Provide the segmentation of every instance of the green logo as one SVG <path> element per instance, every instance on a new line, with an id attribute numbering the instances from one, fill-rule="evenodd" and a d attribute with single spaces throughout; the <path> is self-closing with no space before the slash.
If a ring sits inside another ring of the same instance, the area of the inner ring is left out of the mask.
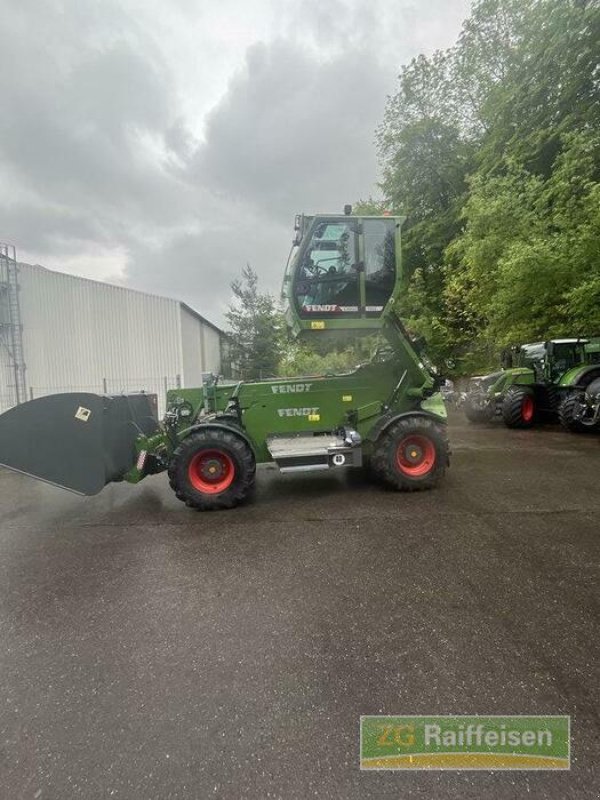
<path id="1" fill-rule="evenodd" d="M 570 768 L 570 716 L 362 716 L 360 722 L 360 769 L 400 769 L 563 770 Z"/>

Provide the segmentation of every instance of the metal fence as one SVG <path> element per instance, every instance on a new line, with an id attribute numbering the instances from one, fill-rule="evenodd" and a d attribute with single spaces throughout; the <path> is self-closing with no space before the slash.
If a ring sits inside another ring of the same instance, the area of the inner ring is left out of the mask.
<path id="1" fill-rule="evenodd" d="M 52 394 L 79 392 L 114 395 L 142 392 L 158 395 L 159 416 L 163 413 L 166 407 L 166 400 L 167 390 L 181 388 L 181 378 L 179 374 L 174 376 L 150 377 L 142 377 L 130 378 L 125 381 L 108 377 L 101 378 L 97 383 L 89 385 L 53 386 L 47 387 L 28 385 L 28 400 L 34 399 Z M 0 411 L 6 411 L 15 404 L 15 398 L 14 387 L 10 385 L 0 385 Z"/>

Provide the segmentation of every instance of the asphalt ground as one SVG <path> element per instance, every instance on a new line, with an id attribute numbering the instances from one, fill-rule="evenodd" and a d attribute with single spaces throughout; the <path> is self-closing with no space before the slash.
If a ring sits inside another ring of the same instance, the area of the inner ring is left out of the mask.
<path id="1" fill-rule="evenodd" d="M 452 466 L 438 491 L 399 495 L 339 473 L 286 476 L 261 469 L 256 501 L 231 512 L 200 514 L 188 510 L 173 497 L 163 476 L 154 476 L 137 487 L 115 484 L 93 499 L 78 497 L 5 471 L 0 472 L 0 679 L 0 797 L 60 800 L 71 798 L 401 798 L 597 798 L 599 794 L 600 718 L 599 570 L 600 554 L 600 437 L 580 437 L 552 428 L 519 432 L 499 426 L 471 427 L 455 414 L 451 426 Z M 570 772 L 360 772 L 359 767 L 359 718 L 360 714 L 571 714 L 572 764 Z"/>

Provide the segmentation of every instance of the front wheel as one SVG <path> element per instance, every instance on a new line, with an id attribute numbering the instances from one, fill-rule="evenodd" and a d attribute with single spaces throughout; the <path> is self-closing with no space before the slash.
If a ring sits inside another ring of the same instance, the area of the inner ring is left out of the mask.
<path id="1" fill-rule="evenodd" d="M 600 376 L 589 383 L 584 391 L 573 390 L 566 394 L 558 408 L 558 414 L 561 425 L 568 431 L 579 433 L 596 431 L 600 430 L 600 413 L 598 409 L 600 405 Z"/>
<path id="2" fill-rule="evenodd" d="M 376 442 L 371 460 L 371 472 L 386 484 L 399 491 L 412 491 L 428 489 L 436 485 L 444 475 L 448 460 L 448 445 L 444 426 L 427 417 L 407 416 L 398 420 L 383 432 Z"/>
<path id="3" fill-rule="evenodd" d="M 530 389 L 520 386 L 510 386 L 505 394 L 502 405 L 502 413 L 503 419 L 507 427 L 512 428 L 529 428 L 535 423 L 536 407 L 533 393 Z"/>
<path id="4" fill-rule="evenodd" d="M 242 502 L 252 490 L 255 480 L 255 460 L 251 449 L 243 437 L 234 431 L 208 427 L 194 432 L 184 439 L 174 452 L 168 471 L 170 485 L 177 497 L 191 507 L 200 510 L 213 510 L 231 508 Z"/>
<path id="5" fill-rule="evenodd" d="M 468 397 L 464 400 L 464 413 L 469 422 L 477 424 L 481 424 L 492 421 L 494 415 L 494 409 L 489 405 L 482 406 L 475 403 Z"/>
<path id="6" fill-rule="evenodd" d="M 575 392 L 571 392 L 565 396 L 559 406 L 558 411 L 559 420 L 562 426 L 567 430 L 571 432 L 582 432 L 586 430 L 585 426 L 581 421 L 580 413 L 582 397 Z"/>

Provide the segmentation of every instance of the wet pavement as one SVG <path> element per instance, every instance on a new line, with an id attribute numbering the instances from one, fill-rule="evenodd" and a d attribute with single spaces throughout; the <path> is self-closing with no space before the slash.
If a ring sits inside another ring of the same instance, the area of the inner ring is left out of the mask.
<path id="1" fill-rule="evenodd" d="M 199 514 L 188 510 L 172 496 L 164 476 L 152 477 L 139 486 L 115 485 L 89 500 L 5 471 L 0 471 L 0 797 L 51 800 L 74 798 L 400 798 L 598 798 L 600 750 L 600 611 L 598 587 L 600 556 L 600 437 L 580 437 L 557 430 L 508 431 L 501 426 L 470 427 L 457 416 L 450 428 L 454 462 L 440 490 L 401 496 L 342 473 L 285 476 L 261 469 L 256 502 L 230 512 Z M 572 715 L 572 767 L 570 772 L 359 772 L 359 715 L 376 713 L 565 714 Z"/>

